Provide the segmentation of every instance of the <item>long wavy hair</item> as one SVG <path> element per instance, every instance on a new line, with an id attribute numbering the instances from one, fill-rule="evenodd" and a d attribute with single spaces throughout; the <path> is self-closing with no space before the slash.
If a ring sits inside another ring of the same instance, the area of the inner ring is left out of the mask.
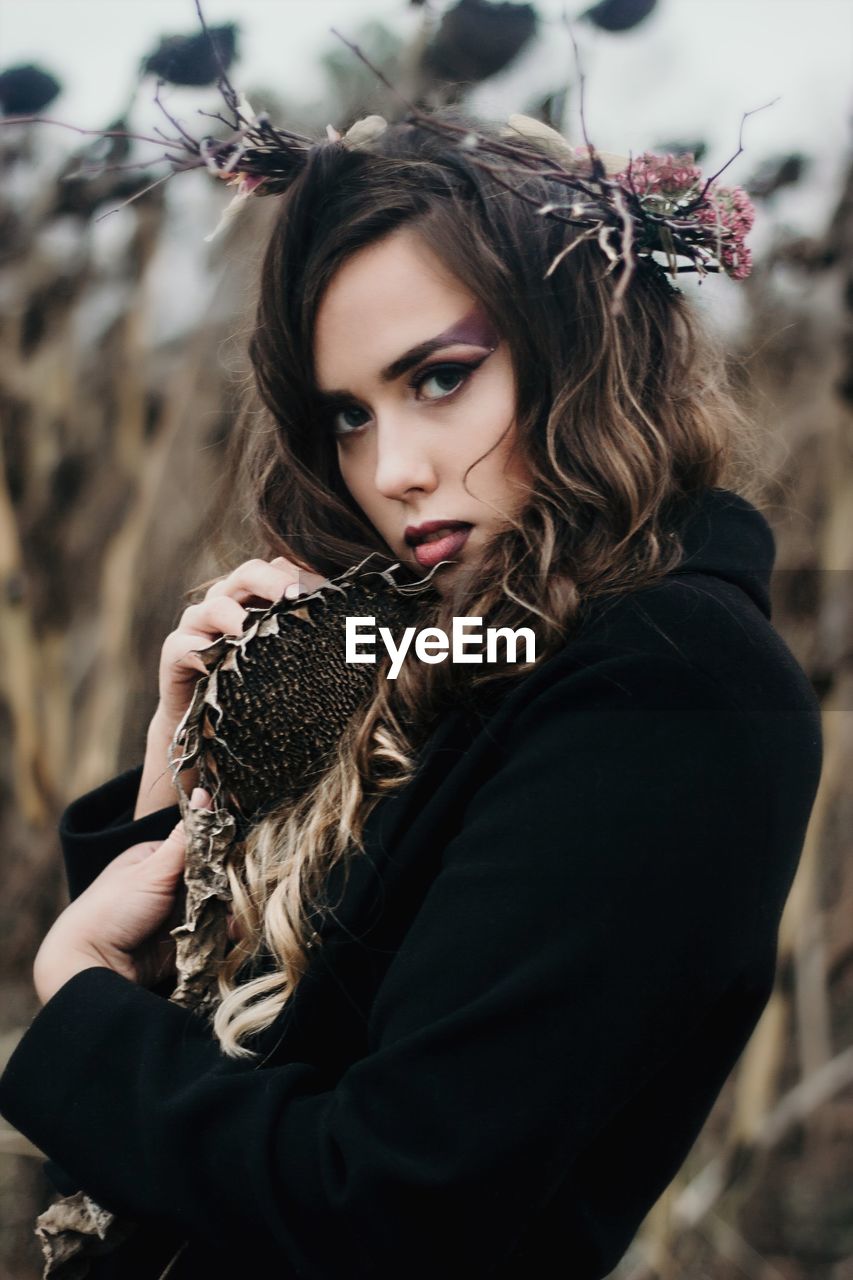
<path id="1" fill-rule="evenodd" d="M 358 150 L 331 140 L 313 147 L 280 205 L 261 266 L 255 323 L 248 346 L 254 381 L 233 438 L 244 505 L 254 515 L 260 556 L 282 555 L 324 575 L 337 574 L 373 551 L 390 559 L 388 546 L 358 508 L 340 477 L 334 438 L 321 424 L 313 358 L 314 321 L 325 289 L 349 255 L 406 225 L 485 309 L 511 354 L 517 390 L 516 443 L 534 480 L 520 511 L 506 520 L 484 549 L 474 573 L 457 573 L 445 597 L 427 596 L 423 623 L 451 633 L 453 616 L 479 616 L 485 626 L 534 627 L 538 665 L 556 653 L 580 628 L 588 601 L 651 586 L 679 564 L 684 550 L 671 525 L 682 499 L 717 485 L 757 498 L 754 432 L 733 390 L 724 352 L 699 323 L 691 304 L 651 262 L 636 269 L 618 316 L 610 305 L 618 278 L 595 243 L 580 243 L 547 275 L 570 230 L 498 183 L 460 146 L 421 126 L 400 122 Z M 306 969 L 330 867 L 362 851 L 365 820 L 380 799 L 413 778 L 424 741 L 451 706 L 476 707 L 486 691 L 529 673 L 531 663 L 483 665 L 404 663 L 396 681 L 386 679 L 387 663 L 378 666 L 375 693 L 343 733 L 336 759 L 297 803 L 268 810 L 227 867 L 238 939 L 224 959 L 213 1028 L 226 1055 L 257 1057 L 246 1042 L 270 1025 L 293 995 Z M 542 204 L 563 194 L 544 177 L 527 175 L 524 190 Z M 432 113 L 497 136 L 498 127 L 447 108 Z"/>

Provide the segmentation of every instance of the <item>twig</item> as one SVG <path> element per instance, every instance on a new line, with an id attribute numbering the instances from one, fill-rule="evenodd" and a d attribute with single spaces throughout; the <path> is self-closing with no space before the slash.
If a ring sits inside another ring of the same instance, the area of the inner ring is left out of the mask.
<path id="1" fill-rule="evenodd" d="M 98 177 L 105 172 L 125 172 L 150 168 L 152 164 L 160 161 L 147 161 L 122 162 L 107 166 L 95 163 L 88 165 L 83 164 L 77 169 L 63 175 L 66 181 L 77 179 Z M 163 155 L 160 160 L 169 159 L 168 155 Z"/>
<path id="2" fill-rule="evenodd" d="M 48 124 L 66 128 L 83 135 L 95 135 L 102 138 L 107 137 L 116 137 L 139 141 L 150 142 L 157 146 L 161 145 L 162 139 L 153 138 L 123 130 L 102 130 L 90 129 L 52 118 L 35 115 L 29 116 L 8 116 L 0 118 L 0 125 L 28 124 L 29 123 Z"/>
<path id="3" fill-rule="evenodd" d="M 612 310 L 614 315 L 621 314 L 624 298 L 629 282 L 633 274 L 633 266 L 632 253 L 634 238 L 633 222 L 626 207 L 621 191 L 614 190 L 614 201 L 618 212 L 622 220 L 622 251 L 623 269 L 615 289 L 612 301 Z"/>
<path id="4" fill-rule="evenodd" d="M 175 176 L 175 172 L 173 171 L 152 182 L 115 207 L 96 217 L 94 221 L 99 222 L 114 213 L 118 212 L 132 203 L 148 192 L 164 184 Z"/>
<path id="5" fill-rule="evenodd" d="M 230 129 L 232 126 L 230 122 L 219 112 L 212 112 L 199 108 L 198 110 L 198 114 L 207 118 L 213 119 L 221 123 Z"/>
<path id="6" fill-rule="evenodd" d="M 579 47 L 574 32 L 572 24 L 564 8 L 562 18 L 570 38 L 572 45 L 578 82 L 579 102 L 579 115 L 582 135 L 591 163 L 594 177 L 606 177 L 606 170 L 597 153 L 588 132 L 586 118 L 586 76 L 581 63 Z"/>
<path id="7" fill-rule="evenodd" d="M 158 79 L 154 97 L 154 103 L 164 114 L 169 122 L 177 131 L 186 148 L 192 153 L 197 155 L 199 151 L 199 145 L 187 132 L 176 117 L 172 116 L 165 106 L 160 95 L 165 82 L 163 79 Z"/>
<path id="8" fill-rule="evenodd" d="M 207 25 L 202 9 L 200 0 L 195 0 L 195 7 L 203 32 L 207 38 L 212 52 L 219 68 L 220 74 L 217 86 L 225 99 L 226 103 L 234 113 L 238 127 L 240 122 L 247 123 L 243 118 L 239 110 L 239 96 L 236 92 L 229 78 L 216 42 L 213 38 Z"/>
<path id="9" fill-rule="evenodd" d="M 342 35 L 336 28 L 332 27 L 329 31 L 343 42 L 380 81 L 406 108 L 412 114 L 420 117 L 420 112 L 388 79 L 385 75 L 364 53 L 360 46 L 352 42 Z M 196 0 L 197 5 L 200 0 Z"/>
<path id="10" fill-rule="evenodd" d="M 550 277 L 556 269 L 560 262 L 580 244 L 598 234 L 601 223 L 587 229 L 584 233 L 568 243 L 556 256 L 549 266 L 543 278 L 546 279 Z"/>
<path id="11" fill-rule="evenodd" d="M 777 95 L 777 97 L 759 107 L 744 112 L 740 123 L 737 149 L 715 174 L 711 175 L 707 180 L 701 192 L 694 202 L 686 207 L 690 209 L 696 207 L 704 198 L 711 184 L 719 178 L 722 174 L 744 150 L 743 139 L 744 127 L 747 119 L 751 116 L 774 105 L 780 100 L 781 95 Z"/>

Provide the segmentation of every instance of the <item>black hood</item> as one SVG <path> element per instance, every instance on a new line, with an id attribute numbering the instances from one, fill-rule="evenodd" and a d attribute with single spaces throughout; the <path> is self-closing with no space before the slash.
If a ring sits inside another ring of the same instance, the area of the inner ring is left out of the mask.
<path id="1" fill-rule="evenodd" d="M 770 581 L 776 553 L 775 539 L 769 524 L 760 511 L 741 495 L 727 489 L 711 488 L 691 497 L 680 508 L 674 526 L 681 532 L 685 557 L 673 573 L 704 573 L 732 582 L 746 592 L 766 617 L 771 618 Z"/>

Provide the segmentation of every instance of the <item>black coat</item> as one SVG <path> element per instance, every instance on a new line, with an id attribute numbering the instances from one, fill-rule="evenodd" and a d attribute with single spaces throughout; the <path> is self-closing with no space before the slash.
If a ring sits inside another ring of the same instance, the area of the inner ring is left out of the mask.
<path id="1" fill-rule="evenodd" d="M 340 1280 L 569 1275 L 575 1280 L 601 1278 L 617 1264 L 647 1211 L 679 1169 L 763 1010 L 774 983 L 778 924 L 800 854 L 821 768 L 820 708 L 804 673 L 769 621 L 768 581 L 776 548 L 766 519 L 744 499 L 719 488 L 705 493 L 688 521 L 686 559 L 661 585 L 602 602 L 579 637 L 518 682 L 484 723 L 471 723 L 460 710 L 440 724 L 407 788 L 381 802 L 366 826 L 367 855 L 352 859 L 346 892 L 294 1000 L 263 1038 L 262 1067 L 224 1057 L 202 1018 L 102 967 L 77 973 L 36 1014 L 0 1079 L 0 1112 L 51 1158 L 47 1168 L 62 1191 L 84 1188 L 98 1203 L 142 1225 L 136 1239 L 92 1266 L 91 1276 L 154 1279 L 184 1239 L 190 1241 L 168 1280 L 225 1275 Z M 78 894 L 118 852 L 142 839 L 165 836 L 178 818 L 176 806 L 131 822 L 140 773 L 137 767 L 69 805 L 60 824 L 71 894 Z"/>

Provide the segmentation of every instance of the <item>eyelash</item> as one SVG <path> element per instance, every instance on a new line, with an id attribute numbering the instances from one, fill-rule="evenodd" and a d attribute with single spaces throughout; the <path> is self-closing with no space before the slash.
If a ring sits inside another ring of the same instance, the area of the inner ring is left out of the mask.
<path id="1" fill-rule="evenodd" d="M 419 391 L 424 382 L 437 375 L 448 371 L 463 375 L 462 381 L 452 390 L 441 396 L 430 398 L 430 402 L 443 404 L 457 396 L 464 388 L 483 360 L 478 360 L 472 363 L 454 362 L 436 363 L 423 369 L 408 381 L 408 387 L 415 391 Z M 329 412 L 329 420 L 332 434 L 339 438 L 345 438 L 358 433 L 364 424 L 360 424 L 343 431 L 335 427 L 339 414 L 354 406 L 341 406 Z"/>

